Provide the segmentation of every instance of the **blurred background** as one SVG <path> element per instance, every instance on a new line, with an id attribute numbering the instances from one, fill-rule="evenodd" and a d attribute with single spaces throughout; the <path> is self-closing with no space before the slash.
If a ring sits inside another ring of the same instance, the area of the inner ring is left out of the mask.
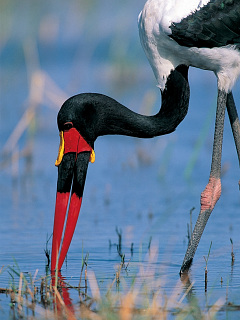
<path id="1" fill-rule="evenodd" d="M 44 248 L 51 249 L 51 240 L 47 241 L 52 233 L 57 173 L 54 163 L 58 152 L 59 139 L 56 121 L 57 113 L 62 104 L 68 97 L 83 92 L 99 92 L 112 97 L 136 112 L 150 115 L 159 111 L 160 95 L 153 73 L 141 47 L 138 35 L 137 18 L 144 4 L 145 0 L 119 1 L 100 0 L 38 1 L 0 0 L 0 7 L 0 131 L 0 266 L 12 264 L 14 258 L 24 270 L 33 271 L 38 268 L 43 271 L 46 263 Z M 85 252 L 90 252 L 89 263 L 99 277 L 111 277 L 114 272 L 113 265 L 119 258 L 114 250 L 109 253 L 109 241 L 117 242 L 116 226 L 122 230 L 126 256 L 130 254 L 130 247 L 133 242 L 135 252 L 146 250 L 151 238 L 159 248 L 161 262 L 166 251 L 171 251 L 170 269 L 176 280 L 187 245 L 187 225 L 189 221 L 189 211 L 195 206 L 193 221 L 197 219 L 200 195 L 208 180 L 210 168 L 217 93 L 216 77 L 212 73 L 191 68 L 189 75 L 191 94 L 189 113 L 173 134 L 149 140 L 143 140 L 125 137 L 100 137 L 95 144 L 96 162 L 89 167 L 80 219 L 69 254 L 69 274 L 73 275 L 77 269 L 83 246 Z M 198 250 L 198 257 L 204 265 L 203 254 L 207 255 L 209 244 L 213 241 L 212 249 L 218 258 L 220 248 L 224 247 L 223 253 L 230 248 L 230 236 L 239 249 L 240 200 L 238 187 L 239 165 L 228 119 L 226 117 L 223 151 L 223 190 L 222 197 L 213 213 Z M 239 106 L 240 90 L 238 82 L 234 89 L 235 102 Z M 107 265 L 112 258 L 112 266 Z"/>

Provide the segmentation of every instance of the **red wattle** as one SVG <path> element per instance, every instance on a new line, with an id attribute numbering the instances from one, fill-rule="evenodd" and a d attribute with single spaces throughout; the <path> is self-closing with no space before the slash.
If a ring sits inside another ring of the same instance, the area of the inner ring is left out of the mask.
<path id="1" fill-rule="evenodd" d="M 71 152 L 78 153 L 86 151 L 92 151 L 92 148 L 85 140 L 75 128 L 72 128 L 67 131 L 64 131 L 64 154 Z"/>

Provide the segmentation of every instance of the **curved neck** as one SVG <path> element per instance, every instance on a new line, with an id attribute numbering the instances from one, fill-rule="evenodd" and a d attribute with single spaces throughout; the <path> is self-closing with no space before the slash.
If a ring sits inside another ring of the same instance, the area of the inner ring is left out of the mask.
<path id="1" fill-rule="evenodd" d="M 98 136 L 112 134 L 124 135 L 143 138 L 149 138 L 170 133 L 173 132 L 186 115 L 188 110 L 190 91 L 188 81 L 188 67 L 184 65 L 181 65 L 171 72 L 167 80 L 166 86 L 162 92 L 162 103 L 160 111 L 155 116 L 147 116 L 136 113 L 125 107 L 116 101 L 111 99 L 111 101 L 101 109 L 96 134 Z"/>

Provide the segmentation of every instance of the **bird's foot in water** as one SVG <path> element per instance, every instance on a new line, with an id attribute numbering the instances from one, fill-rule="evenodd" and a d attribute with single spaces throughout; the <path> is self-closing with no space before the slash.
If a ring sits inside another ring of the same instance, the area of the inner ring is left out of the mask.
<path id="1" fill-rule="evenodd" d="M 220 197 L 221 195 L 221 182 L 220 178 L 211 177 L 210 176 L 209 181 L 205 189 L 201 194 L 201 213 L 207 210 L 211 210 L 212 211 L 216 203 Z"/>

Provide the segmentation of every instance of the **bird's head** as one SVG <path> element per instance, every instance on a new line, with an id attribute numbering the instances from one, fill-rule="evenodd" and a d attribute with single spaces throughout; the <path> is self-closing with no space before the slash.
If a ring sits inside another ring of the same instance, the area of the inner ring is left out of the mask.
<path id="1" fill-rule="evenodd" d="M 97 114 L 97 110 L 99 110 L 98 105 L 103 103 L 101 102 L 102 95 L 94 94 L 79 94 L 68 99 L 62 106 L 58 114 L 57 120 L 58 124 L 59 132 L 66 132 L 74 128 L 85 139 L 87 143 L 93 147 L 93 143 L 97 137 L 96 123 L 98 118 Z"/>

